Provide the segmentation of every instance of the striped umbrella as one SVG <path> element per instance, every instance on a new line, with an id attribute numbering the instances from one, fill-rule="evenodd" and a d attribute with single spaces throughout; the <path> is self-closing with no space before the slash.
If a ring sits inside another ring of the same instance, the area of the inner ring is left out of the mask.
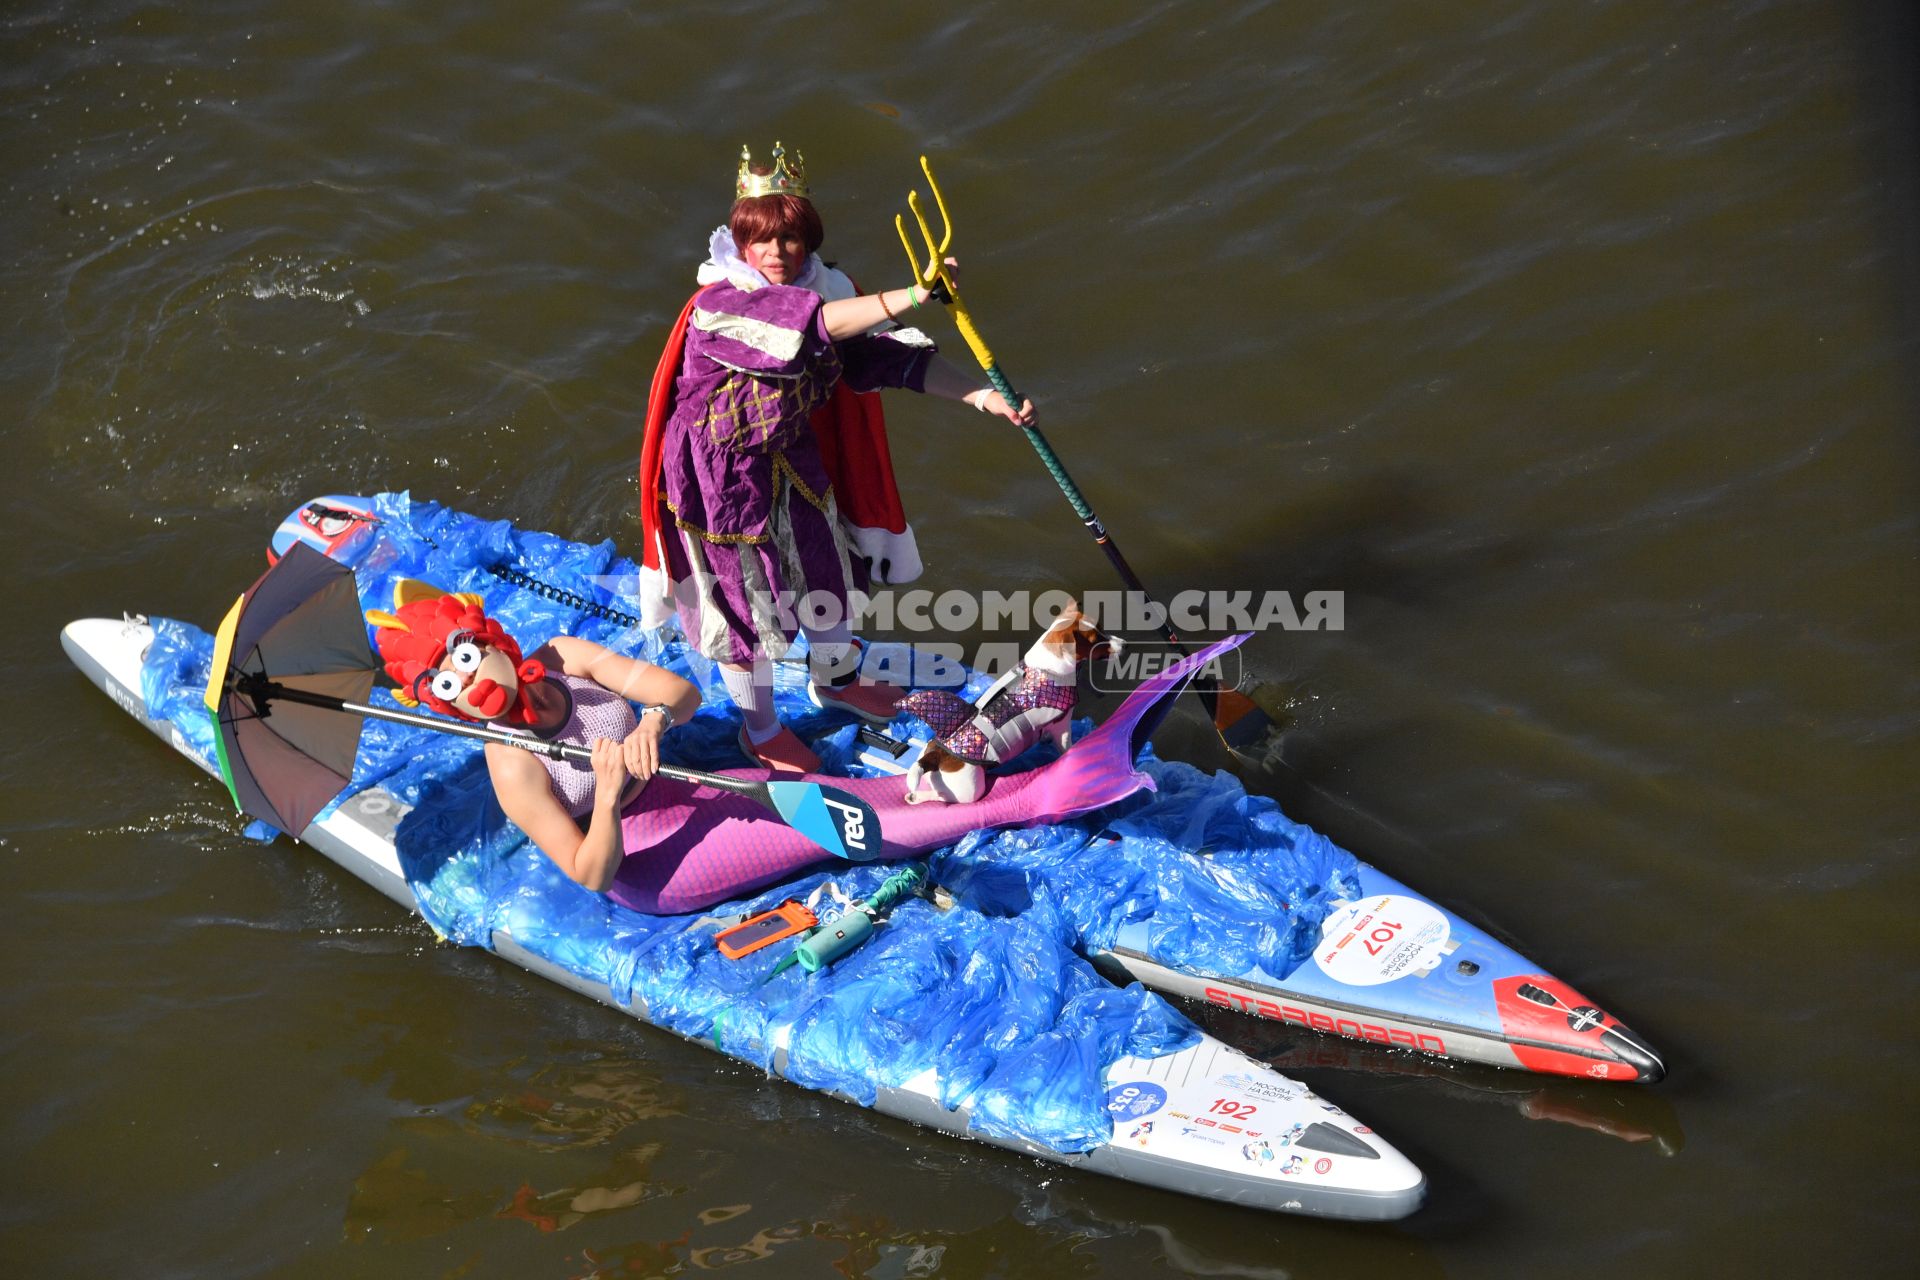
<path id="1" fill-rule="evenodd" d="M 362 724 L 357 717 L 282 696 L 284 690 L 316 695 L 333 702 L 363 702 L 370 692 L 378 669 L 367 639 L 352 570 L 304 544 L 296 544 L 237 600 L 216 632 L 212 667 L 205 700 L 213 719 L 219 768 L 239 810 L 297 836 L 350 781 Z"/>

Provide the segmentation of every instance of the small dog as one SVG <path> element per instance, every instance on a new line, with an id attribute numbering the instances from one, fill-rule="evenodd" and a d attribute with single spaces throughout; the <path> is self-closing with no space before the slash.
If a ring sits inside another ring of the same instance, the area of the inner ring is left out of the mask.
<path id="1" fill-rule="evenodd" d="M 935 735 L 905 775 L 908 802 L 972 803 L 987 789 L 986 766 L 1007 763 L 1045 737 L 1063 751 L 1071 742 L 1077 668 L 1082 664 L 1118 651 L 1122 642 L 1101 633 L 1088 623 L 1076 602 L 1072 602 L 1027 652 L 1023 660 L 971 704 L 948 690 L 922 690 L 900 699 L 897 706 L 930 725 Z"/>

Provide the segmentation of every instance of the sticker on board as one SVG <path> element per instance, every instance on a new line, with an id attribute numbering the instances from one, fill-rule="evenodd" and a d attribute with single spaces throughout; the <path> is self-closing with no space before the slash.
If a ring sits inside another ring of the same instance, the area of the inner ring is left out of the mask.
<path id="1" fill-rule="evenodd" d="M 1371 897 L 1350 905 L 1326 919 L 1323 936 L 1314 954 L 1315 963 L 1328 977 L 1350 986 L 1374 986 L 1431 969 L 1443 955 L 1451 932 L 1446 917 L 1430 903 L 1406 896 L 1389 894 Z"/>
<path id="2" fill-rule="evenodd" d="M 1109 1089 L 1105 1097 L 1106 1108 L 1115 1119 L 1133 1119 L 1145 1116 L 1157 1111 L 1165 1104 L 1167 1097 L 1165 1089 L 1151 1082 L 1140 1081 L 1119 1085 Z"/>

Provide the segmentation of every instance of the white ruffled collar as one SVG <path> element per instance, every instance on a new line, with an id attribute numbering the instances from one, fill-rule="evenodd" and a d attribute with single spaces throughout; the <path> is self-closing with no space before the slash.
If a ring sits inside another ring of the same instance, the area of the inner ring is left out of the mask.
<path id="1" fill-rule="evenodd" d="M 709 256 L 698 268 L 697 281 L 702 287 L 725 280 L 746 293 L 771 285 L 764 275 L 748 264 L 740 254 L 728 226 L 724 224 L 715 229 L 709 240 Z M 849 279 L 842 273 L 824 263 L 817 253 L 810 253 L 798 278 L 792 282 L 793 286 L 811 290 L 830 302 L 855 295 Z"/>

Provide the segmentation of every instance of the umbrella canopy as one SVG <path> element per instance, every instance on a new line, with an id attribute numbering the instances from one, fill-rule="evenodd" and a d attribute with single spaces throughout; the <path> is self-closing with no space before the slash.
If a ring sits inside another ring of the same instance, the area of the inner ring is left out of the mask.
<path id="1" fill-rule="evenodd" d="M 362 721 L 326 708 L 249 694 L 249 685 L 270 681 L 285 688 L 353 702 L 367 698 L 379 668 L 369 646 L 352 571 L 310 547 L 297 543 L 238 599 L 217 630 L 206 701 L 213 718 L 219 766 L 238 809 L 296 836 L 350 782 Z"/>

